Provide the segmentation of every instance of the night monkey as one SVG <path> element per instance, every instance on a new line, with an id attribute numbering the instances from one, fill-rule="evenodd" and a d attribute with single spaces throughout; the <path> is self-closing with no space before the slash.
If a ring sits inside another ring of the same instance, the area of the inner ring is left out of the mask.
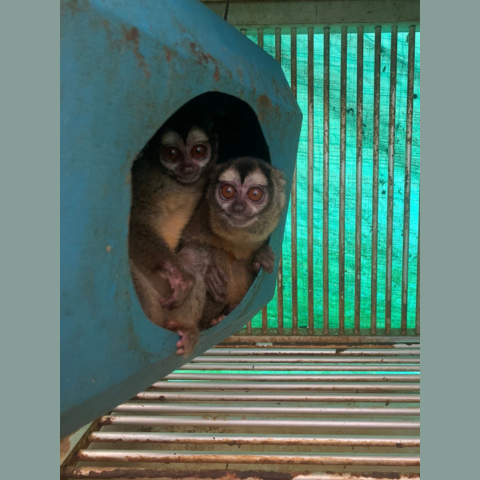
<path id="1" fill-rule="evenodd" d="M 183 229 L 191 218 L 204 192 L 207 178 L 217 160 L 218 140 L 211 119 L 201 110 L 184 107 L 175 113 L 152 138 L 134 162 L 131 170 L 132 188 L 129 235 L 129 256 L 133 282 L 141 305 L 148 318 L 157 325 L 169 328 L 166 313 L 182 305 L 194 283 L 194 276 L 184 266 L 183 256 L 175 254 Z M 192 266 L 199 268 L 205 263 L 198 254 Z"/>
<path id="2" fill-rule="evenodd" d="M 199 331 L 217 323 L 241 301 L 249 289 L 261 267 L 272 274 L 275 256 L 267 242 L 269 237 L 278 225 L 286 203 L 285 180 L 282 172 L 262 160 L 251 157 L 240 157 L 218 166 L 204 196 L 183 232 L 178 257 L 188 259 L 187 263 L 190 274 L 196 277 L 191 293 L 182 306 L 174 311 L 180 340 L 177 344 L 177 353 L 188 355 L 193 349 L 198 339 Z M 202 311 L 198 316 L 187 318 L 187 313 Z"/>

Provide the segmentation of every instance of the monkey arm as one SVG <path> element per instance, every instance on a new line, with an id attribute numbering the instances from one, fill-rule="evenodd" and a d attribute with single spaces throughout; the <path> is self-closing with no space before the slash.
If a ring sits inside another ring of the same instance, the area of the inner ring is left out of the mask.
<path id="1" fill-rule="evenodd" d="M 149 273 L 155 272 L 163 268 L 166 259 L 172 260 L 174 255 L 166 243 L 154 230 L 151 226 L 145 223 L 131 221 L 129 235 L 129 256 L 136 266 L 145 273 Z"/>
<path id="2" fill-rule="evenodd" d="M 227 290 L 228 278 L 224 271 L 216 264 L 211 264 L 208 268 L 206 273 L 205 280 L 208 292 L 216 302 L 225 302 L 227 294 Z"/>
<path id="3" fill-rule="evenodd" d="M 222 250 L 214 246 L 209 243 L 198 238 L 192 239 L 182 241 L 182 248 L 189 249 L 202 253 L 206 259 L 206 270 L 204 276 L 204 281 L 209 295 L 217 302 L 222 303 L 226 301 L 227 291 L 229 267 L 228 255 Z"/>
<path id="4" fill-rule="evenodd" d="M 178 307 L 183 304 L 192 287 L 193 277 L 181 263 L 180 258 L 172 252 L 166 243 L 154 230 L 150 225 L 142 222 L 130 222 L 129 255 L 136 268 L 142 273 L 151 286 L 158 294 L 158 301 L 162 307 L 170 310 Z"/>
<path id="5" fill-rule="evenodd" d="M 275 254 L 269 244 L 266 244 L 258 250 L 252 255 L 251 264 L 254 271 L 258 272 L 262 266 L 267 273 L 272 274 L 273 270 L 275 258 Z"/>

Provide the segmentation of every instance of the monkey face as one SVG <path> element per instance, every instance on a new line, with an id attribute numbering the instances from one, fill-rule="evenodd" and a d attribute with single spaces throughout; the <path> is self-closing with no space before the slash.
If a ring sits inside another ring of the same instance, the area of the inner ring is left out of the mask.
<path id="1" fill-rule="evenodd" d="M 187 184 L 195 182 L 200 176 L 207 165 L 209 164 L 212 157 L 212 146 L 208 136 L 205 131 L 198 127 L 193 127 L 185 137 L 172 130 L 167 131 L 161 136 L 160 141 L 159 155 L 161 163 L 169 175 L 174 177 L 179 183 Z"/>
<path id="2" fill-rule="evenodd" d="M 251 159 L 246 158 L 238 160 L 220 173 L 215 189 L 215 201 L 218 206 L 217 211 L 232 227 L 243 228 L 251 226 L 260 220 L 263 212 L 268 206 L 270 202 L 271 190 L 271 184 L 267 172 L 262 169 L 257 162 L 252 161 Z"/>

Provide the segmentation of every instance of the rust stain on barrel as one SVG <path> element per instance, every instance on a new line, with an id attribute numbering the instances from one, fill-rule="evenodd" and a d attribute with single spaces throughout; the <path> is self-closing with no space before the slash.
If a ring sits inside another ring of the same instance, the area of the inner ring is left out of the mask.
<path id="1" fill-rule="evenodd" d="M 272 104 L 269 98 L 264 94 L 262 95 L 260 95 L 257 100 L 257 105 L 259 109 L 266 109 L 271 108 Z"/>
<path id="2" fill-rule="evenodd" d="M 193 54 L 196 56 L 199 63 L 203 63 L 207 64 L 207 63 L 211 62 L 215 63 L 215 59 L 208 53 L 206 53 L 203 51 L 199 49 L 198 45 L 194 42 L 190 42 L 190 48 Z"/>
<path id="3" fill-rule="evenodd" d="M 70 1 L 60 3 L 62 8 L 64 5 L 69 8 L 74 15 L 77 13 L 84 13 L 89 9 L 90 5 L 88 0 L 78 1 L 80 0 L 68 0 Z"/>
<path id="4" fill-rule="evenodd" d="M 263 121 L 269 114 L 272 107 L 272 105 L 271 101 L 267 95 L 263 94 L 258 97 L 256 101 L 258 113 L 259 120 Z"/>
<path id="5" fill-rule="evenodd" d="M 143 69 L 145 75 L 148 79 L 150 76 L 150 71 L 144 57 L 139 50 L 140 38 L 140 33 L 136 27 L 132 27 L 128 29 L 123 26 L 123 32 L 125 41 L 129 44 L 133 44 L 133 50 L 136 57 L 138 61 L 139 67 Z"/>

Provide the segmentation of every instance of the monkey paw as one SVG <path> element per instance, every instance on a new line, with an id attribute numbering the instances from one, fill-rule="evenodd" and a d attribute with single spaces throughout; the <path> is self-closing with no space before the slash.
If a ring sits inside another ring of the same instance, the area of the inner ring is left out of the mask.
<path id="1" fill-rule="evenodd" d="M 167 309 L 172 310 L 181 306 L 192 289 L 193 283 L 193 279 L 182 272 L 170 262 L 166 262 L 163 269 L 160 271 L 160 275 L 167 280 L 172 291 L 169 296 L 163 299 L 159 299 L 159 302 L 162 307 Z"/>
<path id="2" fill-rule="evenodd" d="M 180 337 L 179 341 L 176 344 L 176 354 L 179 355 L 184 355 L 185 353 L 185 341 L 184 336 L 185 338 L 185 332 L 179 331 L 177 331 Z"/>
<path id="3" fill-rule="evenodd" d="M 184 355 L 186 358 L 192 352 L 195 346 L 196 342 L 191 336 L 188 331 L 180 330 L 176 330 L 180 338 L 176 345 L 176 355 Z"/>
<path id="4" fill-rule="evenodd" d="M 213 299 L 217 302 L 223 303 L 227 296 L 227 289 L 228 277 L 223 270 L 219 267 L 215 265 L 210 265 L 207 270 L 205 277 L 205 281 L 208 293 L 210 294 Z"/>
<path id="5" fill-rule="evenodd" d="M 271 274 L 273 272 L 273 268 L 275 259 L 275 255 L 273 251 L 268 244 L 260 249 L 256 252 L 253 258 L 253 268 L 255 272 L 259 271 L 262 266 L 267 273 Z"/>

